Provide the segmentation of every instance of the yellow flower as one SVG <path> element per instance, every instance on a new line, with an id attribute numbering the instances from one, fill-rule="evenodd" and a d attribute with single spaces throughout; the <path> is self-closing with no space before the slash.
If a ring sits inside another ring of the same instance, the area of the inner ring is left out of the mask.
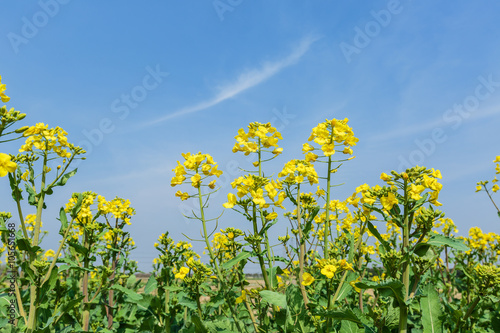
<path id="1" fill-rule="evenodd" d="M 494 192 L 496 192 L 500 189 L 498 184 L 494 184 L 496 185 L 493 185 L 492 190 Z"/>
<path id="2" fill-rule="evenodd" d="M 482 186 L 481 185 L 477 185 L 476 188 L 476 192 L 478 192 L 482 190 Z"/>
<path id="3" fill-rule="evenodd" d="M 398 203 L 398 201 L 394 193 L 390 192 L 389 192 L 387 197 L 384 197 L 380 198 L 380 201 L 384 208 L 385 209 L 388 211 L 390 211 L 393 207 L 394 205 Z"/>
<path id="4" fill-rule="evenodd" d="M 302 148 L 303 153 L 306 153 L 314 150 L 314 147 L 307 143 L 304 143 L 303 146 L 303 150 Z"/>
<path id="5" fill-rule="evenodd" d="M 309 273 L 308 274 L 307 272 L 303 274 L 302 279 L 302 285 L 307 286 L 312 284 L 315 280 L 313 276 Z"/>
<path id="6" fill-rule="evenodd" d="M 321 274 L 322 274 L 328 278 L 330 279 L 333 278 L 334 275 L 337 270 L 337 269 L 335 266 L 331 265 L 325 265 L 321 270 Z"/>
<path id="7" fill-rule="evenodd" d="M 241 303 L 246 302 L 246 290 L 242 290 L 242 293 L 240 297 L 236 298 L 236 304 L 237 304 Z"/>
<path id="8" fill-rule="evenodd" d="M 182 201 L 187 200 L 189 198 L 189 194 L 186 192 L 181 192 L 179 189 L 175 194 L 175 196 L 180 197 Z"/>
<path id="9" fill-rule="evenodd" d="M 216 180 L 212 180 L 208 185 L 210 189 L 214 189 L 215 187 Z"/>
<path id="10" fill-rule="evenodd" d="M 498 156 L 496 156 L 495 160 L 492 162 L 496 163 L 500 162 L 500 155 Z"/>
<path id="11" fill-rule="evenodd" d="M 226 208 L 233 208 L 236 203 L 236 196 L 234 194 L 230 193 L 228 195 L 228 202 L 223 204 L 223 207 Z"/>
<path id="12" fill-rule="evenodd" d="M 10 99 L 10 97 L 6 96 L 4 93 L 5 89 L 6 91 L 6 86 L 5 84 L 1 84 L 1 75 L 0 77 L 0 98 L 2 102 L 7 103 Z"/>
<path id="13" fill-rule="evenodd" d="M 196 188 L 198 188 L 199 187 L 201 182 L 201 178 L 200 174 L 196 173 L 195 175 L 191 177 L 192 186 Z"/>
<path id="14" fill-rule="evenodd" d="M 54 258 L 55 256 L 55 252 L 51 249 L 50 249 L 46 251 L 44 255 L 45 259 L 45 260 L 49 260 L 50 258 Z"/>
<path id="15" fill-rule="evenodd" d="M 179 279 L 183 280 L 188 273 L 189 273 L 190 269 L 186 267 L 181 267 L 178 273 L 175 274 L 175 278 L 179 278 Z"/>
<path id="16" fill-rule="evenodd" d="M 279 215 L 275 212 L 273 212 L 269 214 L 266 217 L 267 220 L 273 220 L 277 218 L 278 216 Z"/>
<path id="17" fill-rule="evenodd" d="M 0 153 L 0 177 L 4 177 L 5 176 L 10 172 L 14 172 L 17 168 L 17 164 L 11 161 L 11 156 L 3 153 Z"/>
<path id="18" fill-rule="evenodd" d="M 351 287 L 354 288 L 355 292 L 359 293 L 361 290 L 360 288 L 356 287 L 355 283 L 360 282 L 361 278 L 362 277 L 358 277 L 357 279 L 350 282 Z"/>
<path id="19" fill-rule="evenodd" d="M 381 180 L 385 181 L 389 181 L 391 180 L 391 176 L 387 175 L 386 173 L 382 173 L 380 177 Z"/>
<path id="20" fill-rule="evenodd" d="M 439 179 L 442 179 L 442 176 L 440 170 L 436 170 L 432 169 L 433 173 L 432 171 L 432 176 Z"/>

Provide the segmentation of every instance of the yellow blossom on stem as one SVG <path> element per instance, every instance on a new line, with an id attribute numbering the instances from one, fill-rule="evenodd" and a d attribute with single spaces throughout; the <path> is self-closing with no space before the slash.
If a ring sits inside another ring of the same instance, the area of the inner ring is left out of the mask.
<path id="1" fill-rule="evenodd" d="M 334 275 L 337 270 L 337 268 L 333 265 L 325 265 L 321 270 L 321 274 L 322 274 L 328 278 L 330 279 L 333 278 Z"/>
<path id="2" fill-rule="evenodd" d="M 17 168 L 17 164 L 16 163 L 11 161 L 11 156 L 3 153 L 0 153 L 0 177 L 4 177 L 5 176 L 10 172 L 14 172 Z"/>
<path id="3" fill-rule="evenodd" d="M 228 196 L 228 202 L 223 204 L 223 207 L 226 208 L 233 208 L 236 203 L 236 199 L 237 200 L 235 195 L 231 193 L 229 193 Z"/>
<path id="4" fill-rule="evenodd" d="M 307 286 L 312 284 L 315 280 L 313 276 L 309 273 L 308 274 L 307 272 L 303 274 L 302 279 L 302 285 Z"/>
<path id="5" fill-rule="evenodd" d="M 394 193 L 390 192 L 389 191 L 388 195 L 380 198 L 380 201 L 383 207 L 388 211 L 390 211 L 395 204 L 398 204 L 398 201 Z"/>

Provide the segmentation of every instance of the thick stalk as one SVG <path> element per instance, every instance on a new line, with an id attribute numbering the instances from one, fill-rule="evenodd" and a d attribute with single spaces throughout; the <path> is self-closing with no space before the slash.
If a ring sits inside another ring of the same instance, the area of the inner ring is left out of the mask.
<path id="1" fill-rule="evenodd" d="M 88 232 L 86 229 L 84 232 L 84 246 L 88 251 L 84 258 L 84 265 L 83 288 L 83 293 L 84 297 L 83 301 L 82 322 L 83 329 L 86 333 L 89 328 L 90 310 L 89 297 L 88 293 L 89 275 L 88 269 L 89 267 L 89 257 L 88 257 L 90 249 L 89 242 Z"/>
<path id="2" fill-rule="evenodd" d="M 408 260 L 406 259 L 403 264 L 402 268 L 403 272 L 404 295 L 404 304 L 400 304 L 400 314 L 399 333 L 407 333 L 407 323 L 408 311 L 406 303 L 408 299 L 410 284 L 410 266 Z M 403 235 L 403 243 L 402 252 L 404 256 L 407 256 L 409 252 L 409 238 L 411 227 L 411 222 L 408 217 L 408 200 L 407 185 L 408 187 L 407 179 L 404 179 L 404 187 L 403 185 L 404 196 Z"/>
<path id="3" fill-rule="evenodd" d="M 264 240 L 266 248 L 266 255 L 268 262 L 269 270 L 272 271 L 273 264 L 273 260 L 271 258 L 272 250 L 270 246 L 267 230 L 264 233 Z M 262 169 L 261 162 L 262 164 L 261 146 L 261 142 L 259 137 L 258 142 L 258 173 L 259 177 L 262 177 Z M 267 277 L 267 282 L 268 282 L 266 286 L 268 290 L 273 290 L 275 286 L 273 286 L 273 282 L 267 276 L 267 272 L 264 265 L 262 260 L 261 270 L 263 271 L 263 276 Z M 263 215 L 262 209 L 259 208 L 259 212 L 261 220 L 264 224 L 265 219 Z M 256 218 L 254 218 L 254 234 L 257 234 L 256 229 L 257 231 L 256 222 Z M 259 247 L 259 254 L 260 252 L 260 244 Z M 255 204 L 254 207 L 255 209 Z"/>
<path id="4" fill-rule="evenodd" d="M 107 317 L 108 321 L 108 329 L 111 329 L 113 323 L 114 313 L 113 315 L 114 299 L 114 290 L 110 289 L 108 293 L 108 304 L 106 308 Z M 112 269 L 113 273 L 110 277 L 110 281 L 114 280 L 116 274 L 117 256 L 115 252 L 113 252 L 112 261 Z M 116 249 L 116 239 L 115 242 L 114 246 Z"/>
<path id="5" fill-rule="evenodd" d="M 265 263 L 264 259 L 262 255 L 261 245 L 262 244 L 258 243 L 255 245 L 257 249 L 257 256 L 259 261 L 259 265 L 263 276 L 265 286 L 267 290 L 272 290 L 271 286 L 265 265 Z M 259 232 L 257 224 L 256 207 L 254 203 L 253 206 L 253 214 L 252 219 L 254 231 L 254 235 L 258 235 L 260 233 Z"/>
<path id="6" fill-rule="evenodd" d="M 301 220 L 301 212 L 300 189 L 300 184 L 298 184 L 297 189 L 297 225 L 299 236 L 299 286 L 306 309 L 308 309 L 309 300 L 307 294 L 305 287 L 302 283 L 303 281 L 304 268 L 305 250 L 305 242 L 302 231 Z"/>
<path id="7" fill-rule="evenodd" d="M 325 214 L 326 214 L 325 218 L 324 237 L 323 241 L 324 241 L 323 249 L 324 251 L 324 255 L 325 259 L 329 259 L 329 246 L 328 239 L 330 228 L 330 224 L 329 213 L 330 215 L 329 206 L 330 199 L 331 179 L 331 165 L 332 163 L 331 156 L 328 156 L 327 179 L 326 205 Z"/>
<path id="8" fill-rule="evenodd" d="M 42 170 L 42 177 L 40 191 L 40 196 L 37 203 L 37 207 L 36 218 L 35 223 L 34 234 L 31 244 L 33 247 L 38 245 L 39 238 L 41 226 L 41 219 L 44 201 L 45 193 L 46 172 L 45 171 L 47 163 L 47 151 L 44 151 L 44 156 Z M 37 309 L 36 302 L 38 294 L 38 287 L 34 284 L 30 284 L 30 303 L 28 320 L 27 331 L 28 333 L 32 333 L 36 328 L 36 315 Z M 36 253 L 32 256 L 30 256 L 30 265 L 33 269 L 32 263 L 38 258 Z"/>

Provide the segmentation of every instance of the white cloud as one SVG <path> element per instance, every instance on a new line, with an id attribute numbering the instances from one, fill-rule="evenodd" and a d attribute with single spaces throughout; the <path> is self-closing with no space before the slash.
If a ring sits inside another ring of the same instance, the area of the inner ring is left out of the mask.
<path id="1" fill-rule="evenodd" d="M 194 105 L 183 108 L 148 123 L 145 125 L 152 125 L 156 124 L 191 113 L 202 111 L 218 104 L 243 92 L 261 83 L 275 75 L 285 68 L 297 63 L 310 48 L 313 43 L 319 39 L 318 37 L 309 36 L 302 39 L 299 43 L 288 56 L 280 60 L 273 62 L 266 62 L 258 69 L 247 70 L 238 77 L 236 81 L 220 88 L 218 93 L 212 98 Z"/>

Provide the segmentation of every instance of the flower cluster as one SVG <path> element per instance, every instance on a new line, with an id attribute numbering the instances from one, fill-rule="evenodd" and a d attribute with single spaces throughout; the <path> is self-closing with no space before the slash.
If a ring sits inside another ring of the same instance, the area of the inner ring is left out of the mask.
<path id="1" fill-rule="evenodd" d="M 246 196 L 249 196 L 249 198 L 254 204 L 258 205 L 262 208 L 266 208 L 270 205 L 265 198 L 266 196 L 275 206 L 283 208 L 282 203 L 287 195 L 282 191 L 282 183 L 278 181 L 270 180 L 267 178 L 249 174 L 250 175 L 240 176 L 231 183 L 232 187 L 237 189 L 237 195 L 240 199 Z M 228 202 L 222 205 L 226 208 L 232 208 L 237 202 L 237 197 L 232 193 L 228 193 Z"/>
<path id="2" fill-rule="evenodd" d="M 483 190 L 488 191 L 487 185 L 490 181 L 480 181 L 479 183 L 478 181 L 476 188 L 476 192 L 482 191 Z M 495 175 L 492 181 L 493 185 L 490 189 L 494 192 L 498 192 L 496 191 L 500 190 L 500 186 L 497 184 L 498 180 Z M 496 174 L 500 174 L 500 156 L 496 156 L 495 160 L 492 162 L 497 163 L 496 166 L 495 171 L 496 169 Z"/>
<path id="3" fill-rule="evenodd" d="M 10 108 L 9 111 L 5 105 L 1 107 L 0 108 L 0 135 L 2 135 L 4 130 L 16 122 L 21 120 L 25 118 L 26 114 L 16 110 L 14 108 Z M 13 131 L 16 133 L 22 133 L 29 127 L 25 126 Z"/>
<path id="4" fill-rule="evenodd" d="M 135 215 L 135 209 L 130 206 L 131 202 L 127 199 L 124 199 L 116 197 L 116 198 L 110 201 L 106 201 L 104 197 L 99 195 L 97 198 L 98 200 L 98 211 L 101 215 L 105 215 L 111 214 L 117 221 L 120 220 L 124 222 L 128 225 L 130 225 L 131 216 Z"/>
<path id="5" fill-rule="evenodd" d="M 69 158 L 72 156 L 72 152 L 75 154 L 82 154 L 86 152 L 82 148 L 75 146 L 67 141 L 67 132 L 59 127 L 48 129 L 48 125 L 42 123 L 38 123 L 34 126 L 32 126 L 25 130 L 23 135 L 27 138 L 24 145 L 19 150 L 19 152 L 29 152 L 33 151 L 33 148 L 44 151 L 52 151 L 62 158 Z"/>
<path id="6" fill-rule="evenodd" d="M 284 168 L 278 175 L 278 177 L 286 177 L 284 181 L 289 184 L 299 184 L 303 183 L 305 178 L 309 181 L 310 185 L 318 183 L 318 176 L 315 170 L 313 165 L 309 162 L 302 160 L 293 159 L 285 164 Z"/>
<path id="7" fill-rule="evenodd" d="M 349 270 L 353 271 L 354 270 L 351 264 L 344 259 L 339 260 L 333 259 L 316 259 L 317 263 L 314 266 L 315 269 L 320 272 L 322 276 L 326 277 L 328 279 L 332 279 L 338 273 L 345 272 L 343 271 Z M 307 272 L 302 275 L 302 284 L 307 286 L 313 283 L 316 279 L 309 273 Z"/>
<path id="8" fill-rule="evenodd" d="M 264 124 L 257 122 L 253 122 L 248 125 L 248 133 L 242 128 L 238 130 L 238 135 L 234 137 L 237 141 L 232 149 L 233 153 L 240 151 L 246 155 L 260 151 L 263 148 L 268 148 L 273 147 L 272 153 L 276 156 L 282 153 L 282 148 L 278 148 L 278 140 L 283 139 L 280 133 L 269 123 Z"/>
<path id="9" fill-rule="evenodd" d="M 6 85 L 1 83 L 1 81 L 2 77 L 0 75 L 0 100 L 5 103 L 7 103 L 10 99 L 10 97 L 6 96 L 5 93 L 4 93 L 6 89 Z"/>
<path id="10" fill-rule="evenodd" d="M 182 155 L 186 161 L 182 164 L 177 160 L 177 166 L 171 171 L 175 171 L 175 175 L 171 180 L 171 185 L 172 187 L 183 184 L 187 177 L 185 176 L 189 176 L 191 185 L 195 188 L 200 188 L 203 180 L 211 176 L 221 177 L 223 171 L 218 170 L 218 166 L 211 156 L 208 154 L 201 154 L 201 152 L 194 154 L 188 153 Z M 183 200 L 186 200 L 191 196 L 186 192 L 177 191 L 175 195 Z M 209 189 L 214 189 L 216 180 L 212 180 L 208 185 Z"/>
<path id="11" fill-rule="evenodd" d="M 314 127 L 308 141 L 313 141 L 320 146 L 324 156 L 331 156 L 337 151 L 345 154 L 352 155 L 353 152 L 351 147 L 356 145 L 359 139 L 355 137 L 351 127 L 347 126 L 348 120 L 347 118 L 343 120 L 331 119 L 333 120 L 325 120 L 325 122 L 321 123 Z M 303 151 L 306 155 L 306 160 L 311 161 L 316 161 L 317 155 L 311 152 L 317 149 L 307 143 L 303 145 Z M 335 150 L 336 146 L 343 146 L 342 150 Z"/>
<path id="12" fill-rule="evenodd" d="M 493 232 L 487 233 L 483 233 L 479 227 L 473 227 L 469 229 L 468 238 L 460 237 L 459 238 L 463 239 L 470 249 L 465 253 L 471 254 L 473 249 L 475 254 L 479 255 L 479 260 L 483 259 L 486 261 L 496 261 L 497 256 L 500 255 L 500 235 Z"/>

